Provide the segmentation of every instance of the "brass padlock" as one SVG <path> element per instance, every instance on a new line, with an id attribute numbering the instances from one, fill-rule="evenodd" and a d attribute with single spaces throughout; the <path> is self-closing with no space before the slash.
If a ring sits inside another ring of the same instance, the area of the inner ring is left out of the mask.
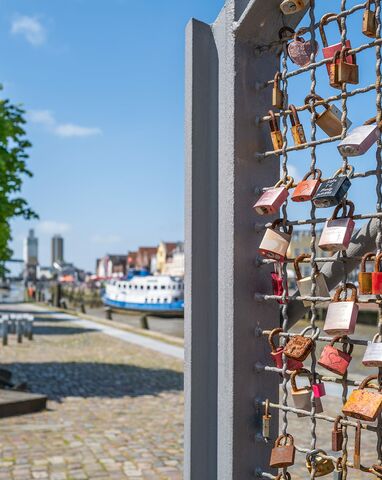
<path id="1" fill-rule="evenodd" d="M 306 369 L 301 369 L 293 371 L 290 378 L 291 384 L 291 392 L 293 401 L 296 408 L 303 410 L 307 412 L 311 412 L 313 401 L 315 406 L 315 413 L 323 413 L 323 408 L 321 398 L 314 398 L 312 391 L 312 375 L 310 371 Z M 303 373 L 307 374 L 309 378 L 310 385 L 298 389 L 295 377 Z M 301 413 L 297 413 L 297 417 L 303 417 L 307 415 Z"/>
<path id="2" fill-rule="evenodd" d="M 341 89 L 342 87 L 340 82 L 339 81 L 339 65 L 338 61 L 340 57 L 340 51 L 336 51 L 333 57 L 332 63 L 328 66 L 330 67 L 329 74 L 329 82 L 331 87 Z"/>
<path id="3" fill-rule="evenodd" d="M 356 62 L 356 58 L 354 54 L 350 55 L 352 57 L 352 61 L 350 64 L 347 60 L 349 56 L 349 50 L 351 50 L 347 48 L 343 48 L 340 54 L 340 61 L 338 65 L 338 73 L 337 79 L 340 89 L 343 83 L 355 84 L 359 84 L 359 68 Z"/>
<path id="4" fill-rule="evenodd" d="M 314 468 L 315 472 L 315 477 L 319 477 L 327 475 L 333 472 L 335 468 L 333 461 L 329 458 L 325 458 L 328 454 L 323 450 L 317 449 L 308 453 L 306 457 L 306 465 L 310 474 Z"/>
<path id="5" fill-rule="evenodd" d="M 308 3 L 310 1 L 308 0 L 283 0 L 281 4 L 280 3 L 280 8 L 281 10 L 284 15 L 289 15 L 294 14 L 304 9 Z"/>
<path id="6" fill-rule="evenodd" d="M 281 150 L 283 146 L 283 141 L 282 134 L 279 128 L 278 122 L 274 113 L 271 109 L 269 112 L 268 112 L 271 118 L 270 121 L 271 137 L 273 145 L 274 150 Z"/>
<path id="7" fill-rule="evenodd" d="M 290 117 L 292 127 L 291 129 L 292 135 L 294 142 L 295 145 L 301 145 L 306 143 L 306 140 L 304 131 L 303 126 L 300 122 L 296 108 L 294 105 L 289 105 L 289 110 L 291 110 Z"/>
<path id="8" fill-rule="evenodd" d="M 276 72 L 274 79 L 273 89 L 272 94 L 272 106 L 275 108 L 279 109 L 283 109 L 284 103 L 284 96 L 282 91 L 280 87 L 281 76 L 281 72 Z"/>
<path id="9" fill-rule="evenodd" d="M 361 294 L 368 295 L 372 294 L 372 272 L 366 272 L 366 262 L 369 260 L 375 260 L 375 253 L 369 252 L 362 257 L 361 266 L 360 272 L 358 276 L 359 288 L 359 293 Z"/>
<path id="10" fill-rule="evenodd" d="M 376 38 L 377 36 L 377 27 L 376 16 L 375 11 L 371 11 L 371 0 L 367 0 L 366 7 L 363 16 L 362 29 L 362 33 L 366 36 L 372 38 Z M 373 3 L 375 3 L 374 0 Z"/>
<path id="11" fill-rule="evenodd" d="M 330 137 L 338 136 L 342 134 L 342 120 L 341 122 L 342 115 L 341 111 L 333 104 L 329 105 L 328 103 L 321 103 L 325 110 L 321 114 L 317 114 L 316 122 L 319 127 Z M 323 98 L 319 96 L 314 94 L 309 94 L 305 99 L 305 104 L 309 104 L 312 99 L 316 102 L 319 101 L 323 101 Z M 346 124 L 348 129 L 353 123 L 348 119 L 346 119 Z M 310 105 L 310 109 L 315 111 L 315 107 Z"/>
<path id="12" fill-rule="evenodd" d="M 276 440 L 273 448 L 271 454 L 270 463 L 270 467 L 275 468 L 286 468 L 293 465 L 295 460 L 295 451 L 294 440 L 291 434 L 285 435 L 280 435 Z"/>
<path id="13" fill-rule="evenodd" d="M 380 386 L 371 382 L 378 379 L 378 375 L 370 375 L 363 380 L 358 389 L 353 390 L 350 395 L 342 410 L 344 414 L 351 417 L 373 423 L 382 411 L 382 395 Z M 365 389 L 373 388 L 379 391 L 373 392 Z"/>

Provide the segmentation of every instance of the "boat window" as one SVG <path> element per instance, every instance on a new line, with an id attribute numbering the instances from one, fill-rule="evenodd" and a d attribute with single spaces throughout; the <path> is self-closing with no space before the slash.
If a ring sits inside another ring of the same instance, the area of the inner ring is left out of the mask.
<path id="1" fill-rule="evenodd" d="M 161 288 L 163 290 L 165 290 L 166 286 L 165 288 L 165 285 L 162 285 Z"/>
<path id="2" fill-rule="evenodd" d="M 145 303 L 148 303 L 148 299 L 146 297 L 145 299 Z"/>
<path id="3" fill-rule="evenodd" d="M 158 297 L 157 302 L 158 303 L 160 303 L 160 299 Z"/>
<path id="4" fill-rule="evenodd" d="M 179 301 L 179 299 L 180 298 L 176 297 L 174 299 L 175 302 Z"/>
<path id="5" fill-rule="evenodd" d="M 167 303 L 167 298 L 165 298 L 164 300 L 163 298 L 163 303 Z"/>
<path id="6" fill-rule="evenodd" d="M 157 284 L 156 286 L 155 284 L 153 288 L 155 289 L 153 290 L 155 290 L 159 289 L 158 288 Z"/>
<path id="7" fill-rule="evenodd" d="M 134 288 L 137 289 L 138 289 L 138 286 L 136 284 Z"/>
<path id="8" fill-rule="evenodd" d="M 150 290 L 151 288 L 151 286 L 149 284 L 147 287 L 147 290 Z"/>
<path id="9" fill-rule="evenodd" d="M 144 288 L 144 286 L 142 284 L 140 288 L 141 288 L 142 291 Z"/>

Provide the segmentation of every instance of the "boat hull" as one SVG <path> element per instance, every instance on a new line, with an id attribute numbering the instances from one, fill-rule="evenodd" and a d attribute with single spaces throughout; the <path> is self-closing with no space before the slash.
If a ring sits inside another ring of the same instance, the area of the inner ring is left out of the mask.
<path id="1" fill-rule="evenodd" d="M 140 313 L 149 314 L 157 316 L 176 317 L 184 317 L 184 302 L 182 301 L 164 304 L 152 304 L 144 303 L 146 304 L 126 302 L 111 299 L 105 296 L 103 300 L 104 305 L 113 309 L 127 312 L 136 313 Z"/>

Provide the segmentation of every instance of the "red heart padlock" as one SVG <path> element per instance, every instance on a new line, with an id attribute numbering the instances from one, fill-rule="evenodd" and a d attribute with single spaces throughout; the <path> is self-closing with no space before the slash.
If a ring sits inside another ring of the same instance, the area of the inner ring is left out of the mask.
<path id="1" fill-rule="evenodd" d="M 318 361 L 318 364 L 330 371 L 337 374 L 344 376 L 352 359 L 351 354 L 353 350 L 353 344 L 346 343 L 347 336 L 335 336 L 329 345 L 325 346 Z M 343 340 L 343 352 L 334 347 L 334 344 L 341 339 Z M 347 351 L 347 346 L 349 347 Z"/>
<path id="2" fill-rule="evenodd" d="M 283 356 L 284 347 L 281 346 L 277 347 L 274 342 L 274 337 L 279 334 L 283 332 L 283 328 L 276 328 L 271 331 L 268 337 L 268 341 L 271 348 L 271 355 L 273 360 L 276 367 L 282 369 L 283 367 L 283 360 L 282 356 Z M 303 363 L 289 358 L 287 360 L 287 369 L 291 371 L 294 370 L 298 370 L 303 367 Z"/>
<path id="3" fill-rule="evenodd" d="M 382 258 L 382 253 L 381 253 L 376 256 L 374 270 L 374 272 L 372 272 L 372 294 L 377 295 L 382 295 L 382 273 L 380 269 L 380 265 Z"/>

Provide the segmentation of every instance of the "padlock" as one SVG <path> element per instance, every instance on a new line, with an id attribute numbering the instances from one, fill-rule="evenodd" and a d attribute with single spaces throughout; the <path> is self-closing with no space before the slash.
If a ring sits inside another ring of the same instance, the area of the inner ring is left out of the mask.
<path id="1" fill-rule="evenodd" d="M 320 398 L 312 398 L 312 393 L 311 378 L 312 376 L 310 371 L 305 369 L 301 369 L 293 372 L 290 377 L 291 385 L 291 392 L 293 401 L 296 408 L 303 410 L 307 412 L 310 412 L 312 408 L 312 399 L 315 405 L 315 410 L 316 414 L 324 412 L 323 411 L 322 403 Z M 296 376 L 305 373 L 309 375 L 310 385 L 300 388 L 297 387 L 296 380 Z M 297 413 L 297 417 L 302 417 L 307 415 L 301 413 Z"/>
<path id="2" fill-rule="evenodd" d="M 324 27 L 327 25 L 328 21 L 334 17 L 336 17 L 337 24 L 341 35 L 342 33 L 341 22 L 339 18 L 333 13 L 328 13 L 322 17 L 319 25 L 319 29 L 323 45 L 323 55 L 325 59 L 332 58 L 337 51 L 341 51 L 343 47 L 351 49 L 350 40 L 346 40 L 345 45 L 341 42 L 329 46 L 328 43 Z M 346 58 L 346 62 L 350 64 L 357 59 L 349 54 Z M 326 65 L 329 76 L 330 74 L 330 63 L 327 63 Z M 339 64 L 339 57 L 337 61 Z"/>
<path id="3" fill-rule="evenodd" d="M 302 254 L 295 258 L 294 262 L 294 266 L 296 274 L 296 281 L 299 292 L 301 297 L 311 296 L 312 292 L 312 281 L 311 276 L 303 278 L 302 277 L 300 268 L 299 263 L 305 259 L 309 259 L 312 257 L 308 254 Z M 329 297 L 330 295 L 326 282 L 324 275 L 318 271 L 317 265 L 315 263 L 315 281 L 316 283 L 315 296 L 320 297 Z M 307 300 L 303 301 L 304 306 L 309 307 L 312 302 Z M 316 306 L 321 305 L 317 301 Z"/>
<path id="4" fill-rule="evenodd" d="M 283 180 L 278 181 L 274 187 L 270 188 L 263 193 L 253 207 L 259 215 L 270 215 L 278 212 L 278 211 L 281 206 L 289 196 L 289 190 L 293 185 L 294 179 L 288 176 Z"/>
<path id="5" fill-rule="evenodd" d="M 296 108 L 294 105 L 289 105 L 288 109 L 291 110 L 290 117 L 291 124 L 292 126 L 291 130 L 293 139 L 295 145 L 301 145 L 306 143 L 306 140 L 303 126 L 300 122 Z"/>
<path id="6" fill-rule="evenodd" d="M 296 32 L 292 41 L 288 45 L 287 49 L 289 57 L 292 62 L 302 67 L 306 66 L 310 63 L 312 52 L 317 53 L 318 49 L 318 42 L 310 40 L 306 41 L 303 37 L 298 35 L 299 32 Z M 284 30 L 282 28 L 280 32 Z"/>
<path id="7" fill-rule="evenodd" d="M 313 349 L 315 344 L 313 338 L 304 335 L 313 327 L 309 326 L 302 331 L 300 335 L 296 335 L 290 338 L 289 342 L 284 346 L 284 352 L 285 356 L 291 359 L 296 360 L 302 362 L 306 359 Z"/>
<path id="8" fill-rule="evenodd" d="M 332 450 L 337 452 L 338 451 L 342 450 L 342 446 L 344 437 L 343 434 L 343 430 L 341 422 L 344 418 L 340 415 L 338 415 L 335 420 L 332 432 Z"/>
<path id="9" fill-rule="evenodd" d="M 269 399 L 265 399 L 265 409 L 264 414 L 262 418 L 262 436 L 267 439 L 270 437 L 270 428 L 271 416 L 269 413 Z"/>
<path id="10" fill-rule="evenodd" d="M 275 476 L 275 480 L 291 480 L 291 476 L 289 472 L 284 473 L 286 474 L 279 474 L 276 478 Z"/>
<path id="11" fill-rule="evenodd" d="M 358 275 L 359 291 L 360 294 L 368 295 L 372 294 L 372 272 L 366 272 L 366 262 L 369 260 L 374 260 L 376 255 L 372 252 L 367 252 L 362 258 L 361 265 L 361 269 Z"/>
<path id="12" fill-rule="evenodd" d="M 294 440 L 291 434 L 287 434 L 285 435 L 281 435 L 277 438 L 275 442 L 274 447 L 271 452 L 270 467 L 275 468 L 285 468 L 289 467 L 293 465 L 295 460 L 295 451 Z"/>
<path id="13" fill-rule="evenodd" d="M 282 219 L 278 219 L 273 222 L 270 228 L 267 228 L 264 236 L 260 244 L 259 248 L 259 252 L 262 256 L 282 262 L 284 261 L 291 239 L 293 228 L 291 225 L 284 227 Z M 284 231 L 280 231 L 279 228 L 283 228 Z"/>
<path id="14" fill-rule="evenodd" d="M 381 129 L 380 131 L 381 124 L 375 125 L 376 118 L 374 117 L 365 122 L 364 125 L 355 128 L 339 143 L 337 147 L 341 155 L 348 157 L 350 157 L 362 155 L 367 152 L 370 148 L 380 137 Z"/>
<path id="15" fill-rule="evenodd" d="M 326 221 L 323 231 L 320 238 L 318 246 L 323 250 L 333 252 L 343 251 L 348 248 L 354 229 L 355 223 L 353 219 L 354 211 L 354 205 L 351 201 L 346 201 L 346 205 L 345 207 L 338 205 L 334 211 L 333 215 L 330 220 Z M 337 214 L 343 208 L 345 217 L 338 218 Z M 349 210 L 346 214 L 346 207 L 349 206 Z"/>
<path id="16" fill-rule="evenodd" d="M 372 294 L 375 295 L 381 295 L 382 293 L 382 276 L 381 267 L 382 253 L 379 253 L 376 257 L 374 266 L 374 270 L 372 273 Z"/>
<path id="17" fill-rule="evenodd" d="M 294 14 L 304 9 L 307 5 L 309 1 L 310 0 L 283 0 L 280 6 L 281 12 L 285 15 L 289 15 Z"/>
<path id="18" fill-rule="evenodd" d="M 272 106 L 275 108 L 279 109 L 283 109 L 284 100 L 284 96 L 282 91 L 280 87 L 281 76 L 281 72 L 276 72 L 274 79 L 273 89 L 272 94 Z"/>
<path id="19" fill-rule="evenodd" d="M 315 169 L 309 172 L 303 177 L 302 181 L 298 183 L 291 197 L 291 200 L 297 202 L 311 201 L 321 183 L 321 179 L 322 173 L 320 169 Z"/>
<path id="20" fill-rule="evenodd" d="M 340 110 L 333 104 L 323 103 L 324 112 L 317 114 L 316 123 L 326 134 L 330 137 L 338 136 L 342 134 L 343 127 L 342 124 L 342 114 Z M 310 100 L 312 99 L 316 101 L 323 101 L 322 97 L 314 94 L 309 94 L 305 99 L 305 104 L 310 104 Z M 353 123 L 348 119 L 346 119 L 346 124 L 347 130 Z M 312 110 L 312 106 L 310 106 L 310 110 Z"/>
<path id="21" fill-rule="evenodd" d="M 338 66 L 338 73 L 337 80 L 341 88 L 342 84 L 354 84 L 354 85 L 359 83 L 359 68 L 356 63 L 356 59 L 355 54 L 349 54 L 349 49 L 345 48 L 341 50 L 339 63 Z M 350 64 L 347 59 L 349 55 L 352 57 L 352 61 Z"/>
<path id="22" fill-rule="evenodd" d="M 377 36 L 377 24 L 375 11 L 371 11 L 371 5 L 372 1 L 371 0 L 367 0 L 366 7 L 363 15 L 362 28 L 362 33 L 366 36 L 372 38 L 376 38 Z M 375 3 L 374 0 L 373 3 Z"/>
<path id="23" fill-rule="evenodd" d="M 341 52 L 340 51 L 336 51 L 333 57 L 332 61 L 329 65 L 330 69 L 329 76 L 329 82 L 331 87 L 341 89 L 342 87 L 340 82 L 339 84 L 339 65 L 338 60 L 340 56 Z"/>
<path id="24" fill-rule="evenodd" d="M 277 264 L 275 264 L 275 271 L 271 273 L 273 295 L 279 296 L 283 296 L 284 290 L 284 283 L 281 270 L 281 264 L 277 262 Z M 280 304 L 282 304 L 287 303 L 288 299 L 288 284 L 286 284 L 286 298 L 285 302 L 281 299 L 276 300 Z"/>
<path id="25" fill-rule="evenodd" d="M 313 204 L 318 208 L 326 208 L 339 205 L 343 200 L 351 185 L 350 179 L 354 173 L 354 167 L 350 166 L 347 166 L 347 170 L 339 169 L 335 173 L 331 178 L 323 181 L 318 188 L 316 193 L 313 198 Z"/>
<path id="26" fill-rule="evenodd" d="M 312 388 L 313 394 L 315 398 L 320 398 L 326 395 L 326 391 L 325 384 L 319 378 L 318 382 L 314 382 L 312 385 Z"/>
<path id="27" fill-rule="evenodd" d="M 371 469 L 371 473 L 373 473 L 378 478 L 382 478 L 382 465 L 378 464 L 373 464 Z"/>
<path id="28" fill-rule="evenodd" d="M 343 405 L 342 412 L 346 415 L 361 420 L 369 422 L 374 422 L 382 410 L 382 395 L 380 391 L 380 387 L 376 384 L 370 383 L 374 380 L 378 380 L 378 375 L 370 375 L 363 380 L 358 389 L 353 390 L 344 406 Z M 366 390 L 368 388 L 373 388 L 379 390 L 376 392 Z"/>
<path id="29" fill-rule="evenodd" d="M 341 286 L 337 289 L 332 302 L 329 304 L 323 330 L 330 335 L 348 335 L 354 333 L 359 309 L 357 302 L 358 300 L 356 286 L 350 283 L 346 283 L 346 286 Z M 340 297 L 342 292 L 347 292 L 347 289 L 351 289 L 352 293 L 351 298 L 343 301 Z"/>
<path id="30" fill-rule="evenodd" d="M 271 355 L 273 360 L 276 367 L 282 369 L 283 367 L 283 355 L 284 347 L 280 346 L 276 347 L 274 340 L 275 336 L 283 332 L 283 328 L 276 328 L 271 331 L 268 337 L 268 341 L 271 348 Z M 289 358 L 287 358 L 287 370 L 291 371 L 296 370 L 303 368 L 303 364 L 301 361 L 297 361 Z"/>
<path id="31" fill-rule="evenodd" d="M 343 470 L 342 461 L 342 457 L 339 457 L 337 460 L 335 468 L 333 472 L 333 480 L 342 480 L 343 478 Z"/>
<path id="32" fill-rule="evenodd" d="M 364 355 L 362 362 L 363 365 L 367 367 L 375 367 L 382 368 L 382 346 L 381 339 L 382 341 L 382 336 L 377 333 L 373 338 L 372 342 L 368 342 Z"/>
<path id="33" fill-rule="evenodd" d="M 332 460 L 324 457 L 328 454 L 323 450 L 317 449 L 308 453 L 306 457 L 306 466 L 310 474 L 314 470 L 315 472 L 314 477 L 319 477 L 327 475 L 333 472 L 335 468 L 334 464 Z"/>
<path id="34" fill-rule="evenodd" d="M 283 146 L 283 141 L 282 134 L 279 128 L 278 122 L 274 113 L 271 109 L 268 113 L 269 114 L 271 118 L 270 122 L 271 136 L 272 141 L 274 150 L 281 150 Z"/>
<path id="35" fill-rule="evenodd" d="M 318 361 L 319 365 L 332 372 L 343 376 L 346 374 L 347 370 L 352 359 L 351 354 L 353 350 L 353 345 L 346 342 L 347 336 L 337 336 L 332 339 L 331 344 L 325 346 L 322 352 Z M 343 349 L 342 351 L 334 347 L 334 344 L 342 339 L 343 341 Z"/>
<path id="36" fill-rule="evenodd" d="M 359 469 L 361 468 L 361 429 L 362 431 L 361 424 L 361 423 L 358 419 L 355 434 L 355 438 L 354 455 L 353 462 L 354 468 Z"/>

